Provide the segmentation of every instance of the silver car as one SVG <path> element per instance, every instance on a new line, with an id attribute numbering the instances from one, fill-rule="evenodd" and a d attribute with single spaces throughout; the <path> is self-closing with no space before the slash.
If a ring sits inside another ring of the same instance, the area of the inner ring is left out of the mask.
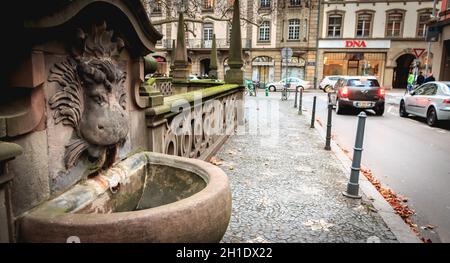
<path id="1" fill-rule="evenodd" d="M 410 114 L 426 118 L 428 126 L 436 126 L 439 121 L 450 120 L 450 82 L 440 82 L 436 81 L 426 83 L 418 87 L 411 92 L 404 95 L 400 102 L 399 113 L 401 117 L 406 117 Z"/>
<path id="2" fill-rule="evenodd" d="M 279 80 L 281 81 L 267 83 L 266 85 L 269 89 L 269 91 L 273 91 L 282 90 L 287 81 L 290 84 L 288 89 L 291 90 L 295 90 L 296 88 L 297 87 L 305 89 L 310 89 L 312 86 L 310 81 L 306 81 L 299 78 L 294 77 L 290 77 L 290 78 Z"/>

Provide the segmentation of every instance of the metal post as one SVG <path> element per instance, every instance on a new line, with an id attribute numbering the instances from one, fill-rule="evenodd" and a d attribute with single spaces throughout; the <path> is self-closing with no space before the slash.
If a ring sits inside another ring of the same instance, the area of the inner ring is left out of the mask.
<path id="1" fill-rule="evenodd" d="M 314 96 L 313 101 L 313 105 L 311 119 L 311 124 L 310 128 L 314 128 L 315 126 L 314 127 L 315 119 L 316 103 L 316 96 Z"/>
<path id="2" fill-rule="evenodd" d="M 326 141 L 325 150 L 331 150 L 331 137 L 332 119 L 332 109 L 333 107 L 331 103 L 328 103 L 328 113 L 327 124 Z"/>
<path id="3" fill-rule="evenodd" d="M 300 89 L 299 102 L 298 111 L 298 115 L 302 115 L 302 102 L 303 92 L 303 88 Z"/>
<path id="4" fill-rule="evenodd" d="M 365 127 L 365 124 L 367 116 L 365 112 L 361 112 L 358 116 L 358 123 L 355 142 L 352 165 L 351 169 L 351 173 L 349 181 L 347 185 L 347 191 L 342 194 L 345 196 L 351 198 L 361 198 L 361 195 L 359 195 L 359 178 L 361 163 L 363 147 L 363 143 Z"/>
<path id="5" fill-rule="evenodd" d="M 298 92 L 298 87 L 296 87 L 295 92 L 294 107 L 295 108 L 297 108 L 297 104 Z"/>

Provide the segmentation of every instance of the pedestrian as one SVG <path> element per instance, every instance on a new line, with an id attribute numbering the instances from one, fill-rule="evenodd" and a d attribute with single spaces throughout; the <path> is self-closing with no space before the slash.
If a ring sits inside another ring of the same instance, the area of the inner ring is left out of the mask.
<path id="1" fill-rule="evenodd" d="M 414 72 L 410 71 L 408 76 L 407 83 L 407 91 L 410 92 L 412 91 L 415 78 L 413 73 Z"/>
<path id="2" fill-rule="evenodd" d="M 431 81 L 435 81 L 435 79 L 432 72 L 430 72 L 429 71 L 428 76 L 424 81 L 424 83 L 431 82 Z"/>
<path id="3" fill-rule="evenodd" d="M 425 81 L 425 76 L 424 78 L 423 73 L 421 70 L 419 73 L 419 77 L 418 75 L 416 81 L 417 85 L 421 86 L 419 85 L 422 85 Z"/>

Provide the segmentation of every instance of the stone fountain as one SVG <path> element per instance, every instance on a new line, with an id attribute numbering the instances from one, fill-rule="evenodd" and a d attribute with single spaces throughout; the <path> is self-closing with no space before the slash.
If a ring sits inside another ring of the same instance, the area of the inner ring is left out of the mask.
<path id="1" fill-rule="evenodd" d="M 2 183 L 8 182 L 1 200 L 6 200 L 7 218 L 0 217 L 2 229 L 8 229 L 9 234 L 1 238 L 13 242 L 65 242 L 74 236 L 82 242 L 219 242 L 226 231 L 231 213 L 231 195 L 227 177 L 222 170 L 204 161 L 211 157 L 225 141 L 237 124 L 242 122 L 242 85 L 217 83 L 196 90 L 196 95 L 182 87 L 163 94 L 161 87 L 172 89 L 171 83 L 161 82 L 159 86 L 147 86 L 143 76 L 154 66 L 143 57 L 152 52 L 155 44 L 162 37 L 151 24 L 141 2 L 137 0 L 120 1 L 76 0 L 55 5 L 49 1 L 43 1 L 18 18 L 16 31 L 22 36 L 16 49 L 6 57 L 4 62 L 9 65 L 7 81 L 1 86 L 0 129 L 0 142 Z M 179 120 L 185 126 L 182 135 L 175 132 Z M 200 97 L 202 107 L 193 107 L 193 99 Z M 235 71 L 239 71 L 239 53 L 235 64 Z M 183 102 L 189 105 L 183 110 L 177 108 Z M 211 134 L 213 128 L 222 132 Z M 179 54 L 183 54 L 181 45 Z"/>

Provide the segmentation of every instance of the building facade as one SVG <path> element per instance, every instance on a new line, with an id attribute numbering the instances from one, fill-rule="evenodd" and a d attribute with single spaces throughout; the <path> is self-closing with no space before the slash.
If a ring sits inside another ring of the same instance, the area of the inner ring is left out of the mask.
<path id="1" fill-rule="evenodd" d="M 440 12 L 436 13 L 439 19 L 430 25 L 430 40 L 434 41 L 431 48 L 432 52 L 435 54 L 435 58 L 433 61 L 433 71 L 434 75 L 437 80 L 446 81 L 450 81 L 450 0 L 442 1 Z"/>
<path id="2" fill-rule="evenodd" d="M 272 81 L 277 81 L 287 76 L 300 78 L 312 81 L 315 75 L 315 69 L 318 21 L 319 0 L 241 0 L 241 28 L 245 78 L 266 83 Z M 223 3 L 231 4 L 233 1 L 196 0 L 188 0 L 187 3 L 197 5 L 199 12 L 203 18 L 202 23 L 189 22 L 186 18 L 188 31 L 186 35 L 189 61 L 192 74 L 202 76 L 209 72 L 209 58 L 211 50 L 211 41 L 215 33 L 218 52 L 218 79 L 224 79 L 224 74 L 228 67 L 227 63 L 229 51 L 229 43 L 231 28 L 230 21 L 224 21 L 214 18 L 223 17 Z M 173 41 L 176 37 L 177 22 L 155 25 L 158 30 L 163 33 L 164 37 L 157 45 L 158 53 L 152 55 L 162 62 L 160 69 L 163 74 L 168 74 L 171 58 Z M 150 17 L 153 23 L 167 19 L 170 14 L 165 9 L 165 5 L 158 5 L 159 1 L 148 1 L 148 5 Z M 285 47 L 291 48 L 293 52 L 292 57 L 286 60 L 282 58 L 281 50 Z"/>
<path id="3" fill-rule="evenodd" d="M 372 75 L 377 77 L 382 85 L 387 88 L 398 88 L 405 89 L 409 72 L 417 62 L 419 70 L 424 71 L 427 60 L 427 44 L 425 37 L 427 30 L 427 24 L 431 18 L 433 6 L 433 0 L 414 1 L 410 0 L 366 0 L 362 1 L 348 0 L 323 0 L 321 7 L 321 14 L 319 43 L 317 77 L 321 79 L 328 75 Z M 428 64 L 431 68 L 433 55 L 430 53 Z"/>

